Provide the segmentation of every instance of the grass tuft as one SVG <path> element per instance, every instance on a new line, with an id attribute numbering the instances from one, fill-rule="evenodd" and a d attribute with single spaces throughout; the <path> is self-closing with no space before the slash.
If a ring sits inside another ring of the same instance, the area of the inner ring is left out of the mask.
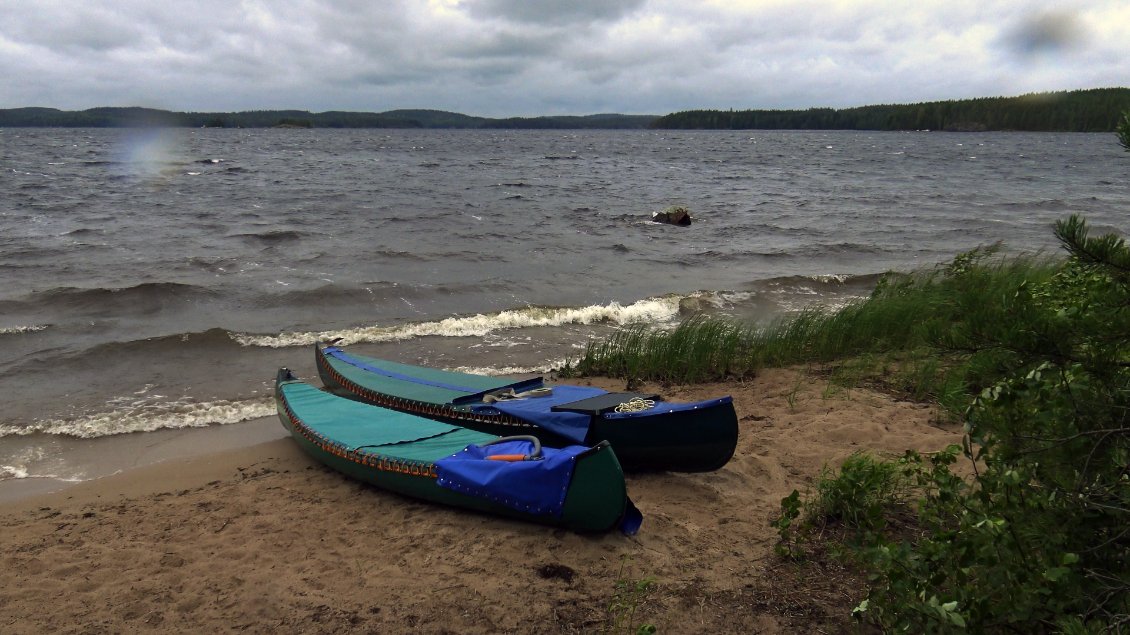
<path id="1" fill-rule="evenodd" d="M 832 376 L 849 382 L 878 383 L 911 399 L 935 401 L 957 412 L 967 404 L 969 396 L 994 382 L 1010 364 L 1010 351 L 978 348 L 979 334 L 985 324 L 997 325 L 1011 317 L 1018 289 L 1040 287 L 1050 281 L 1062 263 L 1038 256 L 997 257 L 995 245 L 962 254 L 946 265 L 918 273 L 885 275 L 869 297 L 835 310 L 814 306 L 758 326 L 726 318 L 693 316 L 670 331 L 639 325 L 628 327 L 601 341 L 591 343 L 570 371 L 580 375 L 606 375 L 628 379 L 686 383 L 748 378 L 763 368 L 816 363 L 837 365 Z"/>

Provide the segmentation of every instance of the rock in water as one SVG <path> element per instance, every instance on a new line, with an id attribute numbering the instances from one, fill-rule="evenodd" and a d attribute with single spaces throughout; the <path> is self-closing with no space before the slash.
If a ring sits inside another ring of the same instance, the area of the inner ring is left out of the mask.
<path id="1" fill-rule="evenodd" d="M 693 220 L 688 209 L 681 206 L 666 207 L 663 211 L 653 213 L 652 222 L 664 223 L 680 226 L 690 226 Z"/>

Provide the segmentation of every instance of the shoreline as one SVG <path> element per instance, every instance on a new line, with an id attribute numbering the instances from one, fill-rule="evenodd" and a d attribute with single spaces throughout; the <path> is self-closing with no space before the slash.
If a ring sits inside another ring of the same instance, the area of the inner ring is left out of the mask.
<path id="1" fill-rule="evenodd" d="M 199 489 L 235 478 L 251 467 L 265 463 L 298 464 L 306 457 L 287 437 L 229 449 L 221 449 L 188 456 L 181 456 L 130 468 L 81 482 L 65 483 L 50 491 L 25 492 L 13 497 L 0 498 L 0 516 L 44 509 L 72 509 L 123 502 L 129 500 Z"/>
<path id="2" fill-rule="evenodd" d="M 610 608 L 619 584 L 655 580 L 636 601 L 633 625 L 653 623 L 663 632 L 743 631 L 778 633 L 846 629 L 858 590 L 846 572 L 803 570 L 772 555 L 777 533 L 768 525 L 791 490 L 804 490 L 826 465 L 835 466 L 857 449 L 897 454 L 908 448 L 933 451 L 959 438 L 959 429 L 938 425 L 933 409 L 862 389 L 838 389 L 806 369 L 774 369 L 742 382 L 656 388 L 672 399 L 687 400 L 728 393 L 734 396 L 741 427 L 737 454 L 721 471 L 700 474 L 652 473 L 627 475 L 630 495 L 645 517 L 638 536 L 581 534 L 428 504 L 363 485 L 315 463 L 287 438 L 160 462 L 44 494 L 0 504 L 6 566 L 0 569 L 0 629 L 9 633 L 244 630 L 259 632 L 419 631 L 424 632 L 593 632 L 619 618 Z M 593 384 L 619 388 L 623 382 L 593 379 Z"/>
<path id="3" fill-rule="evenodd" d="M 275 416 L 258 418 L 236 424 L 160 430 L 107 436 L 90 439 L 59 438 L 50 440 L 59 447 L 57 460 L 68 469 L 78 471 L 72 474 L 13 478 L 0 481 L 0 511 L 6 505 L 26 498 L 51 494 L 155 465 L 200 457 L 269 442 L 289 437 Z"/>

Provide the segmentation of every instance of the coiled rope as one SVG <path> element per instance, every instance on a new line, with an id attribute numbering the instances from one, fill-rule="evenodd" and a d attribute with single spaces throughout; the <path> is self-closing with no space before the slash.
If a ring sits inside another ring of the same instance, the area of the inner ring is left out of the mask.
<path id="1" fill-rule="evenodd" d="M 615 407 L 614 411 L 618 413 L 631 412 L 638 412 L 650 409 L 655 406 L 655 401 L 637 397 L 629 400 L 629 401 L 621 403 Z"/>

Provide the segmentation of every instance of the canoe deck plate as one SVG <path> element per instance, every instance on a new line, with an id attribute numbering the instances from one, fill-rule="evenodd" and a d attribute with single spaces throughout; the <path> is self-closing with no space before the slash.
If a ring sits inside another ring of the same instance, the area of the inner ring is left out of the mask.
<path id="1" fill-rule="evenodd" d="M 609 393 L 550 407 L 552 411 L 567 412 L 573 412 L 591 415 L 599 415 L 613 410 L 618 406 L 633 399 L 658 400 L 659 395 L 652 393 L 619 392 L 621 393 Z"/>

